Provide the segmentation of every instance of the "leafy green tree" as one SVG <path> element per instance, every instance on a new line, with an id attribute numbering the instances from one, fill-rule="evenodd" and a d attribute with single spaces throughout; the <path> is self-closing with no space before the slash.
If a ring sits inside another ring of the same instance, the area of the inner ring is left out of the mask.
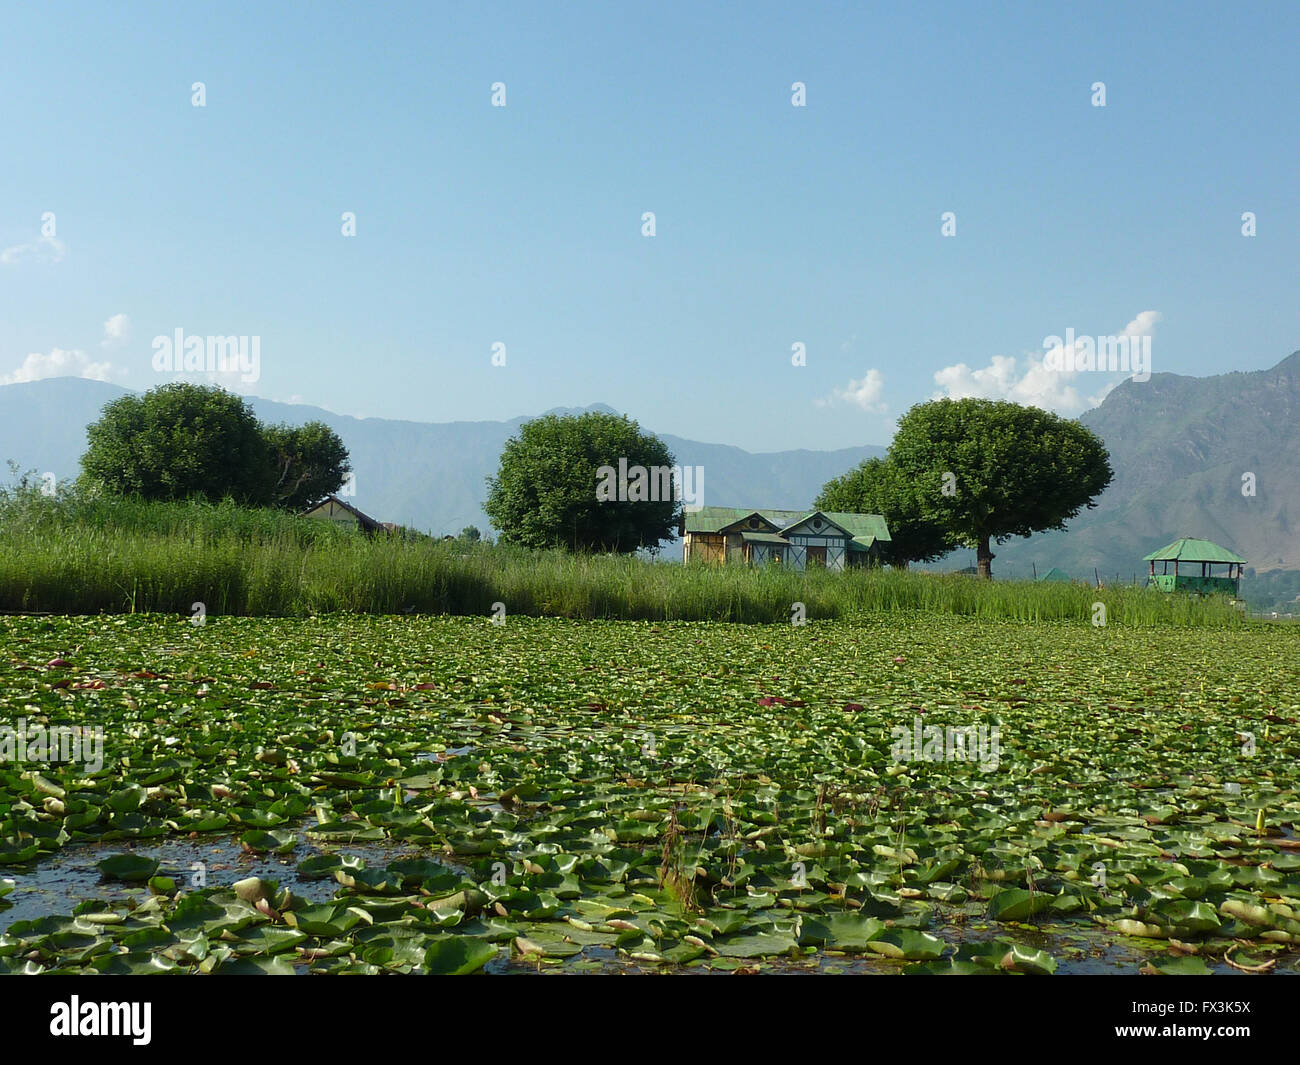
<path id="1" fill-rule="evenodd" d="M 892 540 L 877 544 L 878 555 L 883 562 L 904 569 L 913 561 L 933 561 L 956 547 L 955 537 L 947 528 L 925 517 L 915 484 L 901 475 L 896 467 L 886 459 L 871 457 L 849 472 L 828 482 L 814 502 L 815 507 L 822 510 L 878 514 L 884 518 Z"/>
<path id="2" fill-rule="evenodd" d="M 470 525 L 463 528 L 460 533 L 458 538 L 469 543 L 475 543 L 480 541 L 482 536 L 481 532 L 475 525 Z"/>
<path id="3" fill-rule="evenodd" d="M 1008 402 L 976 399 L 942 400 L 915 405 L 900 420 L 888 457 L 903 479 L 915 486 L 920 516 L 950 531 L 958 545 L 975 548 L 979 577 L 991 578 L 991 540 L 1000 544 L 1014 536 L 1028 536 L 1039 531 L 1060 530 L 1083 509 L 1095 507 L 1095 499 L 1114 478 L 1104 443 L 1087 427 L 1049 412 Z"/>
<path id="4" fill-rule="evenodd" d="M 672 538 L 680 512 L 678 502 L 656 490 L 658 501 L 632 498 L 641 493 L 632 485 L 633 467 L 666 469 L 674 466 L 674 458 L 659 438 L 642 432 L 634 421 L 612 414 L 592 412 L 577 416 L 548 415 L 528 422 L 505 444 L 497 476 L 488 479 L 489 495 L 484 509 L 500 533 L 500 542 L 533 548 L 563 547 L 576 551 L 604 551 L 629 553 L 641 548 L 657 550 L 660 542 Z M 622 458 L 629 472 L 629 491 L 621 493 L 615 485 L 615 500 L 600 501 L 598 486 L 609 481 L 609 469 L 618 469 Z"/>
<path id="5" fill-rule="evenodd" d="M 274 503 L 282 508 L 298 511 L 334 492 L 342 485 L 352 468 L 346 448 L 337 433 L 322 422 L 314 421 L 296 427 L 283 424 L 267 427 L 263 430 L 275 468 Z"/>
<path id="6" fill-rule="evenodd" d="M 119 495 L 134 495 L 153 500 L 172 500 L 198 496 L 217 501 L 227 497 L 246 505 L 267 505 L 273 498 L 274 477 L 270 451 L 262 429 L 248 404 L 240 397 L 217 387 L 175 383 L 156 388 L 142 396 L 126 395 L 106 405 L 99 420 L 88 428 L 89 447 L 82 459 L 83 476 L 89 481 Z"/>

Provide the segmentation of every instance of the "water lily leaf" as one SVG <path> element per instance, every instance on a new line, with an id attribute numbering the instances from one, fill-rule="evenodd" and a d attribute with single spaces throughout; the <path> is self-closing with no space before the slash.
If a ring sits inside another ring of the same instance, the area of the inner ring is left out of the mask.
<path id="1" fill-rule="evenodd" d="M 425 953 L 424 964 L 429 973 L 440 975 L 462 975 L 478 971 L 498 955 L 499 949 L 488 940 L 461 936 L 449 936 L 432 942 Z"/>
<path id="2" fill-rule="evenodd" d="M 273 852 L 279 854 L 288 854 L 298 845 L 298 837 L 296 832 L 289 830 L 270 831 L 262 829 L 252 829 L 240 836 L 240 843 L 245 849 L 255 852 Z"/>
<path id="3" fill-rule="evenodd" d="M 158 870 L 159 862 L 155 859 L 132 853 L 124 853 L 113 855 L 98 862 L 97 867 L 105 878 L 131 882 L 147 881 Z"/>
<path id="4" fill-rule="evenodd" d="M 889 929 L 877 936 L 870 944 L 870 950 L 888 957 L 927 961 L 939 958 L 945 949 L 945 941 L 929 933 L 909 929 Z"/>
<path id="5" fill-rule="evenodd" d="M 1049 975 L 1056 972 L 1058 963 L 1046 950 L 1036 950 L 1016 943 L 1002 958 L 1000 967 L 1006 970 L 1041 975 Z"/>
<path id="6" fill-rule="evenodd" d="M 1201 958 L 1193 955 L 1174 956 L 1166 955 L 1147 962 L 1144 968 L 1146 972 L 1165 975 L 1213 975 L 1212 971 Z"/>
<path id="7" fill-rule="evenodd" d="M 842 912 L 826 918 L 804 920 L 799 942 L 806 945 L 813 944 L 836 950 L 848 952 L 867 952 L 872 949 L 871 944 L 886 929 L 882 920 Z"/>
<path id="8" fill-rule="evenodd" d="M 739 936 L 728 939 L 715 940 L 713 946 L 723 957 L 742 958 L 754 958 L 791 953 L 799 946 L 794 938 L 781 934 L 759 933 L 746 936 Z"/>
<path id="9" fill-rule="evenodd" d="M 989 903 L 988 913 L 989 919 L 1003 921 L 1021 921 L 1046 908 L 1052 903 L 1054 897 L 1040 892 L 1035 893 L 1019 888 L 1007 888 L 997 893 Z"/>

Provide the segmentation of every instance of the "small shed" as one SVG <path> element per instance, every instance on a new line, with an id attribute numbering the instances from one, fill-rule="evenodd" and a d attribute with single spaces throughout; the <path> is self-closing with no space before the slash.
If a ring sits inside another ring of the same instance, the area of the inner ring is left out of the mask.
<path id="1" fill-rule="evenodd" d="M 1239 594 L 1239 583 L 1246 560 L 1226 548 L 1207 540 L 1184 537 L 1145 557 L 1149 564 L 1149 584 L 1165 591 L 1191 592 L 1201 594 Z M 1214 574 L 1214 566 L 1226 566 L 1225 572 Z M 1162 568 L 1157 572 L 1158 562 Z"/>

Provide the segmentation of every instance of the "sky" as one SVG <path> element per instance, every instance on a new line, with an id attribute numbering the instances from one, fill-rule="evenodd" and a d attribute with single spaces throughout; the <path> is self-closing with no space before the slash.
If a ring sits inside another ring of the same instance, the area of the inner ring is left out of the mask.
<path id="1" fill-rule="evenodd" d="M 1293 70 L 1300 4 L 819 4 L 755 3 L 225 4 L 45 4 L 7 7 L 0 53 L 0 384 L 76 374 L 143 390 L 185 376 L 161 361 L 163 338 L 249 337 L 250 362 L 240 372 L 188 374 L 255 395 L 361 416 L 433 421 L 502 419 L 605 402 L 656 431 L 759 451 L 885 444 L 908 407 L 940 396 L 1006 398 L 1077 416 L 1129 374 L 1088 369 L 1086 345 L 1116 337 L 1150 360 L 1127 368 L 1201 376 L 1271 367 L 1300 346 L 1296 250 L 1300 236 L 1300 111 Z"/>

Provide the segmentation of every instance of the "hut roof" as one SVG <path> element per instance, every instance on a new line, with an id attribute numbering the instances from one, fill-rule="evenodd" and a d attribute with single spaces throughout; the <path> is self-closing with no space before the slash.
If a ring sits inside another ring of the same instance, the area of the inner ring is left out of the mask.
<path id="1" fill-rule="evenodd" d="M 1144 561 L 1177 561 L 1245 564 L 1247 560 L 1219 545 L 1207 540 L 1188 538 L 1180 538 L 1167 546 L 1144 557 Z"/>
<path id="2" fill-rule="evenodd" d="M 1073 579 L 1069 574 L 1057 567 L 1053 567 L 1037 579 L 1040 581 L 1065 582 L 1069 582 Z"/>

